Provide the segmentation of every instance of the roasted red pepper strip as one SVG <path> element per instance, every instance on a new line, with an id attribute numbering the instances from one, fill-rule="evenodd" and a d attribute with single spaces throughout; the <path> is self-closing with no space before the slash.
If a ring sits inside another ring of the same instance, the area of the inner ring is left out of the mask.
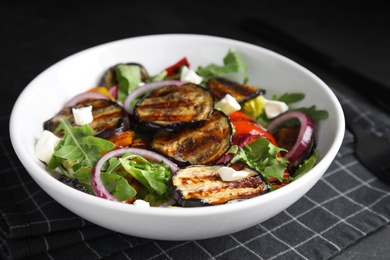
<path id="1" fill-rule="evenodd" d="M 247 115 L 239 111 L 238 111 L 229 115 L 232 124 L 234 125 L 235 129 L 235 136 L 238 138 L 250 135 L 251 136 L 246 143 L 247 144 L 248 144 L 256 140 L 260 137 L 268 139 L 272 144 L 277 145 L 275 140 L 272 134 L 265 129 L 261 124 L 257 122 Z"/>
<path id="2" fill-rule="evenodd" d="M 167 71 L 167 77 L 171 77 L 176 75 L 180 72 L 180 68 L 183 66 L 191 67 L 186 57 L 184 57 L 176 63 L 171 66 L 166 68 L 165 71 Z"/>
<path id="3" fill-rule="evenodd" d="M 234 121 L 238 121 L 242 120 L 256 122 L 256 121 L 251 118 L 251 117 L 244 113 L 239 111 L 238 111 L 231 113 L 229 116 L 230 120 Z"/>

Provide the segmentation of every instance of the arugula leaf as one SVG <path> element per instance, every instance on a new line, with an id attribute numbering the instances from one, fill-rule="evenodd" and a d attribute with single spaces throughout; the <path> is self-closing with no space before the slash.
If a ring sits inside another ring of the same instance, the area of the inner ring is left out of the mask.
<path id="1" fill-rule="evenodd" d="M 324 110 L 318 110 L 314 104 L 313 106 L 307 107 L 292 108 L 291 106 L 288 111 L 299 111 L 303 112 L 309 116 L 314 122 L 319 122 L 317 121 L 328 119 L 329 115 L 328 111 Z M 272 98 L 272 100 L 277 100 L 283 102 L 284 102 L 288 105 L 298 102 L 304 99 L 305 98 L 305 94 L 301 93 L 285 93 L 279 97 L 278 98 L 275 94 Z M 261 114 L 256 119 L 261 125 L 266 126 L 274 119 L 271 119 L 267 118 L 266 114 L 264 112 Z M 297 120 L 291 120 L 285 125 L 288 126 L 293 126 L 299 123 L 299 121 Z"/>
<path id="2" fill-rule="evenodd" d="M 319 122 L 318 121 L 327 119 L 329 116 L 329 115 L 328 111 L 324 110 L 318 110 L 314 104 L 313 106 L 309 107 L 305 107 L 294 109 L 305 113 L 315 122 Z"/>
<path id="3" fill-rule="evenodd" d="M 79 169 L 76 173 L 74 173 L 73 177 L 77 179 L 81 185 L 85 187 L 91 192 L 93 191 L 91 183 L 91 174 L 90 169 L 84 168 L 83 169 Z"/>
<path id="4" fill-rule="evenodd" d="M 232 67 L 230 68 L 235 69 L 235 72 L 240 72 L 243 74 L 244 78 L 244 83 L 247 83 L 249 79 L 248 73 L 247 70 L 247 64 L 237 52 L 233 52 L 229 50 L 228 54 L 225 57 L 223 61 L 224 61 L 224 64 L 228 67 Z"/>
<path id="5" fill-rule="evenodd" d="M 120 64 L 115 67 L 116 73 L 116 77 L 118 81 L 118 101 L 123 102 L 126 97 L 129 93 L 131 91 L 137 88 L 139 85 L 141 81 L 141 71 L 139 66 L 137 65 L 130 65 Z"/>
<path id="6" fill-rule="evenodd" d="M 305 95 L 306 94 L 300 93 L 284 93 L 283 95 L 278 98 L 278 97 L 275 96 L 271 99 L 276 100 L 286 103 L 287 105 L 298 102 L 304 99 Z"/>
<path id="7" fill-rule="evenodd" d="M 241 161 L 245 163 L 250 167 L 255 169 L 258 171 L 267 179 L 274 177 L 280 179 L 278 180 L 283 180 L 283 175 L 287 166 L 288 161 L 282 157 L 278 157 L 278 153 L 281 151 L 286 151 L 285 149 L 278 147 L 274 145 L 268 140 L 264 138 L 260 138 L 255 141 L 249 144 L 240 149 L 236 155 L 231 161 L 232 162 Z"/>
<path id="8" fill-rule="evenodd" d="M 109 174 L 102 172 L 101 174 L 101 178 L 105 188 L 116 198 L 120 201 L 124 201 L 134 197 L 137 193 L 136 191 L 129 183 L 125 178 L 117 174 Z"/>
<path id="9" fill-rule="evenodd" d="M 300 165 L 296 171 L 294 175 L 294 179 L 298 179 L 299 178 L 312 169 L 320 157 L 320 153 L 316 150 L 314 150 L 313 154 Z"/>
<path id="10" fill-rule="evenodd" d="M 140 156 L 128 153 L 125 153 L 119 160 L 123 168 L 148 189 L 150 193 L 159 196 L 167 197 L 167 191 L 169 187 L 169 181 L 171 174 L 169 166 L 163 163 L 157 163 L 151 162 Z"/>
<path id="11" fill-rule="evenodd" d="M 244 77 L 244 84 L 248 82 L 249 78 L 247 70 L 247 64 L 237 52 L 232 52 L 234 51 L 229 50 L 227 54 L 224 58 L 223 61 L 224 65 L 220 66 L 215 64 L 210 64 L 205 67 L 199 66 L 196 71 L 196 73 L 206 79 L 211 77 L 214 76 L 219 76 L 224 74 L 233 73 L 242 73 Z"/>
<path id="12" fill-rule="evenodd" d="M 313 121 L 318 122 L 319 120 L 323 120 L 328 118 L 328 112 L 325 110 L 318 110 L 314 104 L 313 106 L 309 107 L 308 107 L 293 108 L 289 110 L 295 110 L 300 111 L 305 113 L 311 117 Z M 274 95 L 273 99 L 278 100 L 284 102 L 288 105 L 298 102 L 304 99 L 305 95 L 306 94 L 300 93 L 286 93 L 284 94 L 278 98 Z"/>
<path id="13" fill-rule="evenodd" d="M 111 157 L 108 162 L 105 163 L 102 168 L 101 177 L 103 183 L 106 189 L 116 198 L 121 201 L 124 201 L 134 197 L 137 195 L 137 191 L 131 186 L 126 177 L 129 173 L 121 169 L 122 165 L 120 161 L 117 157 Z"/>
<path id="14" fill-rule="evenodd" d="M 100 158 L 100 153 L 113 149 L 115 145 L 111 142 L 104 139 L 92 136 L 94 131 L 92 127 L 86 124 L 79 127 L 73 127 L 67 119 L 61 118 L 57 130 L 64 130 L 64 136 L 56 147 L 51 160 L 48 165 L 48 169 L 51 170 L 55 169 L 59 164 L 63 164 L 68 169 L 72 168 L 72 173 L 80 169 L 85 168 L 91 169 Z"/>

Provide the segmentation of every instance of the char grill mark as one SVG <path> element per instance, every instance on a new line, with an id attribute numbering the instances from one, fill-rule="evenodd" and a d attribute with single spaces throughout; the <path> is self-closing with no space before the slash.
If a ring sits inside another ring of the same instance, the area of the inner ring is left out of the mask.
<path id="1" fill-rule="evenodd" d="M 236 82 L 223 78 L 218 77 L 214 77 L 207 82 L 207 86 L 217 99 L 218 100 L 222 99 L 226 94 L 230 94 L 232 96 L 236 99 L 238 103 L 243 103 L 248 100 L 254 98 L 259 95 L 265 94 L 265 91 L 261 89 L 248 85 L 244 84 L 240 84 Z"/>
<path id="2" fill-rule="evenodd" d="M 94 135 L 99 137 L 106 138 L 111 136 L 119 132 L 127 130 L 129 127 L 129 120 L 126 113 L 121 106 L 114 102 L 109 100 L 101 99 L 95 99 L 93 100 L 89 100 L 71 107 L 64 108 L 57 113 L 54 117 L 48 120 L 44 124 L 44 129 L 52 132 L 60 136 L 64 135 L 62 132 L 56 133 L 56 129 L 60 123 L 60 119 L 63 118 L 67 119 L 72 125 L 75 125 L 72 108 L 78 108 L 92 106 L 93 121 L 89 124 L 94 130 Z"/>
<path id="3" fill-rule="evenodd" d="M 234 200 L 248 199 L 265 193 L 269 191 L 269 188 L 261 175 L 256 171 L 246 166 L 241 168 L 249 173 L 249 175 L 241 180 L 229 182 L 222 180 L 216 171 L 221 166 L 200 166 L 190 166 L 177 171 L 172 178 L 172 187 L 171 192 L 174 199 L 182 206 L 201 206 L 223 204 L 229 201 Z"/>
<path id="4" fill-rule="evenodd" d="M 231 125 L 228 117 L 218 110 L 214 110 L 209 119 L 198 127 L 186 128 L 176 131 L 170 131 L 158 130 L 152 142 L 152 148 L 180 162 L 187 162 L 191 164 L 208 164 L 214 162 L 223 155 L 230 148 L 232 131 Z"/>
<path id="5" fill-rule="evenodd" d="M 124 112 L 123 112 L 122 108 L 121 108 L 117 106 L 112 103 L 111 104 L 104 102 L 96 102 L 93 104 L 93 108 L 92 112 L 94 120 L 90 123 L 90 125 L 93 129 L 94 127 L 95 135 L 98 135 L 107 129 L 111 128 L 115 128 L 118 124 Z"/>
<path id="6" fill-rule="evenodd" d="M 201 122 L 207 120 L 214 107 L 214 100 L 212 94 L 207 89 L 195 84 L 188 83 L 181 86 L 166 86 L 156 90 L 138 102 L 135 108 L 135 117 L 140 122 L 156 128 L 164 127 L 171 128 L 175 128 L 187 124 L 191 124 Z"/>

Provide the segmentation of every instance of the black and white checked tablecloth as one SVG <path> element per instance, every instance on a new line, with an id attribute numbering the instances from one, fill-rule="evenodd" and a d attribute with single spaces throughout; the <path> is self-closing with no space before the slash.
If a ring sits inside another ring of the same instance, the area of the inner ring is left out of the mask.
<path id="1" fill-rule="evenodd" d="M 19 161 L 11 145 L 9 134 L 9 111 L 18 94 L 37 74 L 55 62 L 85 48 L 123 38 L 158 33 L 185 32 L 215 35 L 248 41 L 264 47 L 265 42 L 261 39 L 243 32 L 238 26 L 239 21 L 246 17 L 262 17 L 285 29 L 311 44 L 331 53 L 349 65 L 376 78 L 388 79 L 389 16 L 386 8 L 378 3 L 338 1 L 333 4 L 329 1 L 243 1 L 230 6 L 224 1 L 214 1 L 216 8 L 209 5 L 194 4 L 183 1 L 127 1 L 79 2 L 73 6 L 70 2 L 61 3 L 61 8 L 42 2 L 1 1 L 0 6 L 0 79 L 1 83 L 0 144 L 0 259 L 215 259 L 329 259 L 390 222 L 390 185 L 381 182 L 363 167 L 354 155 L 354 137 L 347 131 L 340 151 L 329 169 L 314 187 L 304 196 L 289 208 L 265 222 L 237 233 L 214 239 L 181 242 L 155 241 L 123 235 L 97 226 L 73 214 L 51 199 L 30 177 Z M 370 131 L 385 135 L 390 140 L 390 115 L 381 114 L 373 107 L 334 84 L 329 84 L 336 87 L 335 91 L 348 116 L 355 116 L 365 123 Z M 329 81 L 331 77 L 320 77 Z"/>
<path id="2" fill-rule="evenodd" d="M 347 129 L 341 149 L 329 169 L 312 189 L 292 206 L 271 219 L 243 231 L 217 238 L 193 241 L 155 241 L 121 234 L 97 226 L 71 213 L 48 196 L 30 177 L 19 161 L 11 145 L 8 128 L 9 116 L 4 114 L 0 119 L 0 159 L 1 163 L 0 176 L 0 255 L 5 259 L 31 258 L 36 259 L 220 259 L 329 259 L 367 235 L 389 223 L 390 215 L 390 185 L 380 181 L 360 164 L 354 155 L 354 138 Z M 370 105 L 343 92 L 334 90 L 348 116 L 357 116 L 364 120 L 372 131 L 376 131 L 390 137 L 390 117 L 379 112 Z"/>

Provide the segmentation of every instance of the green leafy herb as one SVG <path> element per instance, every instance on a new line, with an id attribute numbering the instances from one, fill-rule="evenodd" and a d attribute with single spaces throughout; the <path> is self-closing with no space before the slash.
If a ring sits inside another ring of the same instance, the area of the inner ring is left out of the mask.
<path id="1" fill-rule="evenodd" d="M 286 103 L 288 105 L 298 102 L 304 99 L 305 95 L 306 94 L 300 93 L 286 93 L 279 97 L 279 98 L 275 96 L 271 99 L 276 100 Z"/>
<path id="2" fill-rule="evenodd" d="M 134 197 L 137 193 L 135 189 L 131 186 L 127 180 L 127 179 L 120 175 L 116 174 L 109 174 L 102 172 L 101 174 L 101 178 L 104 185 L 107 190 L 116 198 L 120 201 L 124 201 Z"/>
<path id="3" fill-rule="evenodd" d="M 128 65 L 120 64 L 115 67 L 116 71 L 116 77 L 118 81 L 118 101 L 123 102 L 126 97 L 129 93 L 131 91 L 137 88 L 139 85 L 141 81 L 141 71 L 139 66 L 137 65 Z"/>
<path id="4" fill-rule="evenodd" d="M 320 155 L 318 151 L 316 150 L 314 150 L 313 154 L 300 165 L 294 174 L 294 179 L 298 179 L 299 178 L 312 169 L 320 157 Z"/>
<path id="5" fill-rule="evenodd" d="M 165 70 L 153 76 L 149 76 L 146 80 L 146 82 L 153 82 L 165 80 L 170 79 L 167 76 L 167 70 L 166 72 Z"/>
<path id="6" fill-rule="evenodd" d="M 318 121 L 327 119 L 329 115 L 327 110 L 318 110 L 314 104 L 313 106 L 307 107 L 300 107 L 296 108 L 290 107 L 288 111 L 294 111 L 294 110 L 303 112 L 309 116 L 314 122 L 318 122 Z M 294 103 L 296 103 L 304 99 L 305 98 L 305 94 L 301 93 L 284 93 L 283 95 L 279 97 L 275 96 L 272 97 L 273 100 L 277 100 L 285 103 L 290 106 L 290 105 Z M 266 114 L 263 112 L 260 116 L 256 118 L 257 121 L 264 126 L 268 125 L 272 119 L 267 118 Z M 285 125 L 290 127 L 296 125 L 299 121 L 294 119 L 292 120 Z"/>
<path id="7" fill-rule="evenodd" d="M 111 142 L 101 138 L 95 137 L 93 135 L 94 129 L 87 124 L 79 127 L 73 127 L 67 119 L 61 117 L 60 123 L 56 131 L 63 131 L 64 135 L 59 143 L 56 147 L 51 159 L 47 167 L 48 170 L 60 169 L 63 174 L 69 178 L 74 178 L 78 180 L 80 184 L 87 188 L 90 191 L 92 191 L 91 184 L 91 172 L 94 165 L 100 158 L 100 154 L 103 152 L 108 151 L 114 148 L 114 144 Z"/>
<path id="8" fill-rule="evenodd" d="M 201 76 L 206 79 L 211 77 L 214 76 L 220 76 L 224 74 L 233 73 L 242 73 L 244 78 L 244 83 L 247 83 L 249 78 L 247 70 L 247 64 L 237 52 L 232 52 L 234 51 L 229 50 L 226 56 L 224 57 L 223 61 L 224 65 L 220 66 L 215 64 L 210 64 L 205 67 L 203 67 L 199 66 L 197 70 L 196 69 L 197 74 Z"/>
<path id="9" fill-rule="evenodd" d="M 164 162 L 159 163 L 151 162 L 140 156 L 128 153 L 127 153 L 119 159 L 122 167 L 137 180 L 144 186 L 148 189 L 149 193 L 150 193 L 158 197 L 167 197 L 167 191 L 169 187 L 169 181 L 171 174 L 169 166 L 163 163 Z"/>
<path id="10" fill-rule="evenodd" d="M 314 104 L 313 106 L 309 107 L 308 107 L 293 108 L 289 110 L 297 110 L 306 113 L 313 121 L 317 122 L 328 118 L 328 112 L 324 110 L 318 110 Z M 305 94 L 301 93 L 286 93 L 284 94 L 278 98 L 274 95 L 273 99 L 278 100 L 284 102 L 288 105 L 298 102 L 304 99 L 305 98 Z"/>
<path id="11" fill-rule="evenodd" d="M 318 110 L 314 104 L 313 106 L 309 107 L 304 107 L 295 109 L 293 110 L 297 110 L 303 112 L 309 116 L 314 122 L 318 122 L 318 121 L 327 119 L 329 115 L 328 111 L 324 110 Z"/>
<path id="12" fill-rule="evenodd" d="M 241 161 L 247 164 L 258 171 L 267 179 L 274 177 L 280 180 L 283 180 L 283 175 L 285 171 L 288 161 L 282 157 L 278 157 L 277 154 L 281 151 L 286 151 L 285 149 L 275 146 L 268 140 L 264 138 L 260 138 L 255 141 L 249 144 L 240 149 L 236 155 L 231 161 L 233 162 L 237 161 Z"/>
<path id="13" fill-rule="evenodd" d="M 64 130 L 64 136 L 56 147 L 51 160 L 48 165 L 48 169 L 52 170 L 56 168 L 61 164 L 73 174 L 75 172 L 83 172 L 90 171 L 95 164 L 100 158 L 100 153 L 110 150 L 114 148 L 114 144 L 111 142 L 104 139 L 92 136 L 94 131 L 92 127 L 86 124 L 79 127 L 73 127 L 68 120 L 61 118 L 57 131 Z"/>

